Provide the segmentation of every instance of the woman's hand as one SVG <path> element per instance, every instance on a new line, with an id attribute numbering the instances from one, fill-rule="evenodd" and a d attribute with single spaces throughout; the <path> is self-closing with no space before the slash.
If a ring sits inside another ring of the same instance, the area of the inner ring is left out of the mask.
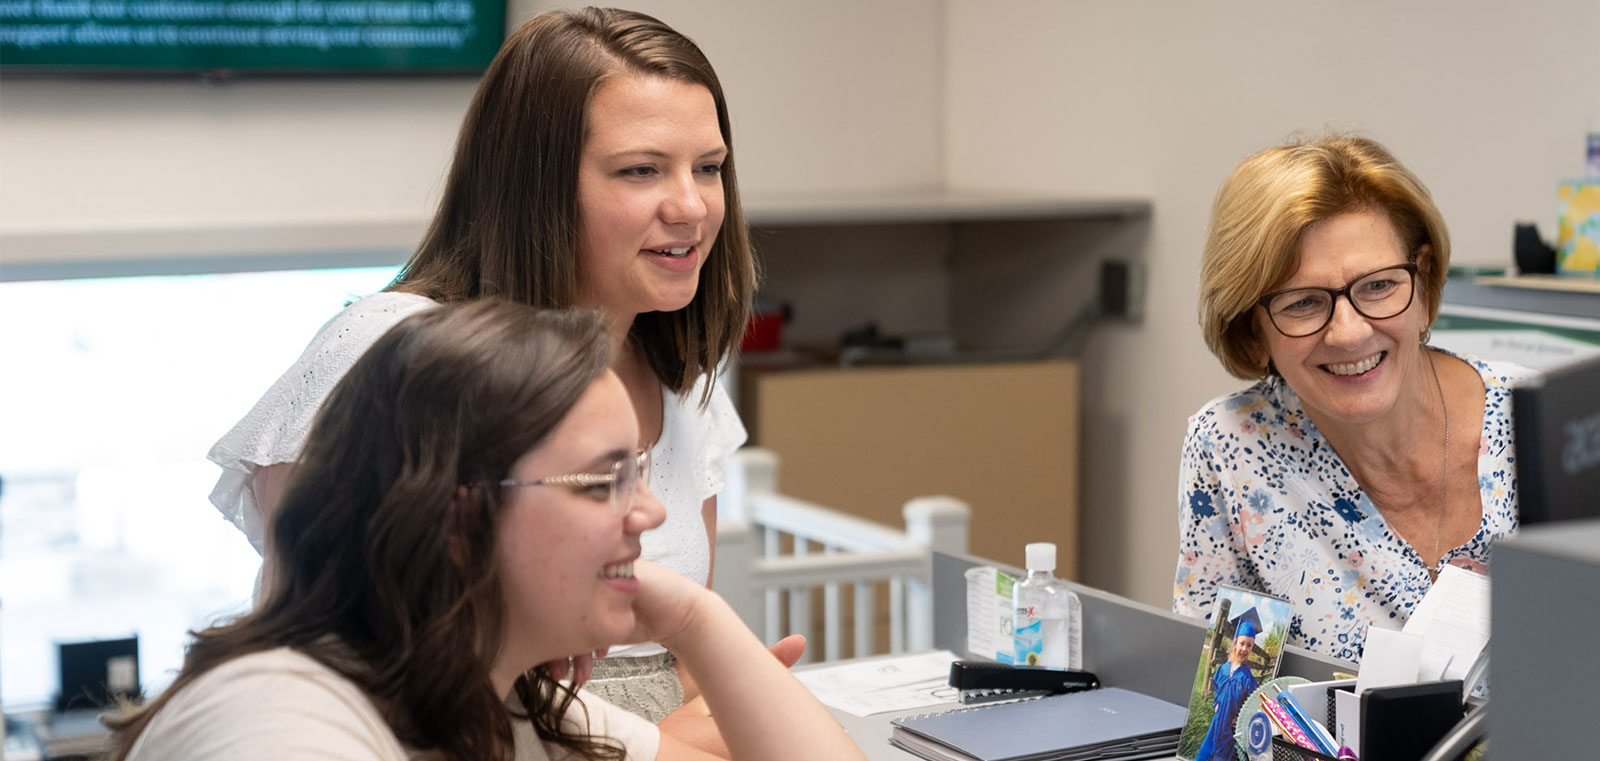
<path id="1" fill-rule="evenodd" d="M 768 648 L 769 652 L 787 669 L 792 668 L 805 652 L 807 641 L 805 635 L 791 634 Z M 675 661 L 674 667 L 678 673 L 686 704 L 698 698 L 700 693 L 698 686 L 681 661 Z"/>
<path id="2" fill-rule="evenodd" d="M 730 758 L 731 754 L 696 683 L 679 661 L 675 664 L 683 687 L 685 704 L 666 716 L 658 725 L 661 733 L 689 746 L 721 758 Z M 793 666 L 805 651 L 806 641 L 804 635 L 790 635 L 769 648 L 769 652 L 787 669 Z"/>
<path id="3" fill-rule="evenodd" d="M 565 658 L 553 660 L 546 664 L 548 673 L 553 679 L 559 682 L 565 679 L 570 672 L 573 677 L 572 685 L 574 690 L 591 679 L 594 661 L 604 658 L 609 648 L 601 648 L 589 653 L 580 654 Z"/>
<path id="4" fill-rule="evenodd" d="M 639 560 L 634 562 L 634 573 L 639 582 L 639 591 L 632 606 L 636 617 L 635 629 L 627 642 L 656 641 L 672 649 L 672 642 L 693 626 L 700 613 L 700 607 L 713 597 L 713 593 L 683 576 L 649 561 Z"/>
<path id="5" fill-rule="evenodd" d="M 864 759 L 864 755 L 822 704 L 788 671 L 787 662 L 798 656 L 802 642 L 789 638 L 768 650 L 725 601 L 700 585 L 658 567 L 636 561 L 635 574 L 640 580 L 640 591 L 634 603 L 639 633 L 661 642 L 677 655 L 690 675 L 691 690 L 697 688 L 704 703 L 690 702 L 682 719 L 696 719 L 695 726 L 681 727 L 669 723 L 663 734 L 663 755 L 667 752 L 668 740 L 693 752 L 721 752 L 717 734 L 734 760 L 795 761 Z M 704 723 L 708 712 L 715 723 L 716 735 L 710 734 Z"/>

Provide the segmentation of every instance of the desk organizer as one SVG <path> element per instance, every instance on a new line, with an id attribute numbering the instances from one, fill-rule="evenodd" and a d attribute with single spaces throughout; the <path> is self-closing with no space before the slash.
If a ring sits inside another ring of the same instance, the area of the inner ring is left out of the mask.
<path id="1" fill-rule="evenodd" d="M 1338 761 L 1335 757 L 1323 754 L 1319 752 L 1301 747 L 1281 736 L 1274 736 L 1271 745 L 1271 761 Z"/>

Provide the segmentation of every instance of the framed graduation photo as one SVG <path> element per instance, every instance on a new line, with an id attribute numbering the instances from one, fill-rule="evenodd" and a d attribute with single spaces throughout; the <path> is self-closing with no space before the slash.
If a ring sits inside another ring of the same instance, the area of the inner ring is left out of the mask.
<path id="1" fill-rule="evenodd" d="M 1288 600 L 1223 584 L 1219 591 L 1202 647 L 1191 694 L 1188 717 L 1180 736 L 1177 755 L 1186 761 L 1235 761 L 1239 756 L 1234 744 L 1241 706 L 1259 686 L 1276 676 L 1292 616 L 1292 605 Z"/>

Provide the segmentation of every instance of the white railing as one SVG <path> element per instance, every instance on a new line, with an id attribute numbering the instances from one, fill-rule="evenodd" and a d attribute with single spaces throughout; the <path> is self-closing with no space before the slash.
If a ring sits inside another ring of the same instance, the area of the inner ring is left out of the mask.
<path id="1" fill-rule="evenodd" d="M 953 497 L 931 496 L 912 499 L 902 508 L 906 526 L 903 532 L 865 519 L 777 493 L 778 456 L 771 451 L 750 447 L 736 452 L 728 487 L 720 496 L 714 588 L 769 645 L 789 633 L 813 634 L 813 589 L 823 588 L 823 660 L 843 658 L 842 587 L 850 585 L 853 615 L 852 658 L 874 651 L 877 585 L 887 582 L 889 598 L 889 651 L 894 653 L 932 648 L 931 552 L 966 553 L 970 507 Z M 808 646 L 805 660 L 814 660 L 815 644 Z M 791 554 L 782 554 L 785 536 L 790 539 Z"/>

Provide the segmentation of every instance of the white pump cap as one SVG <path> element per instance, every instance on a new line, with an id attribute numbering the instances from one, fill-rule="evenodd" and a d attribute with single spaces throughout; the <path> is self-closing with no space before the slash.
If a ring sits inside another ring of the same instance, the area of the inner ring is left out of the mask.
<path id="1" fill-rule="evenodd" d="M 1056 567 L 1056 544 L 1048 542 L 1038 542 L 1025 545 L 1025 558 L 1027 571 L 1054 571 Z"/>

